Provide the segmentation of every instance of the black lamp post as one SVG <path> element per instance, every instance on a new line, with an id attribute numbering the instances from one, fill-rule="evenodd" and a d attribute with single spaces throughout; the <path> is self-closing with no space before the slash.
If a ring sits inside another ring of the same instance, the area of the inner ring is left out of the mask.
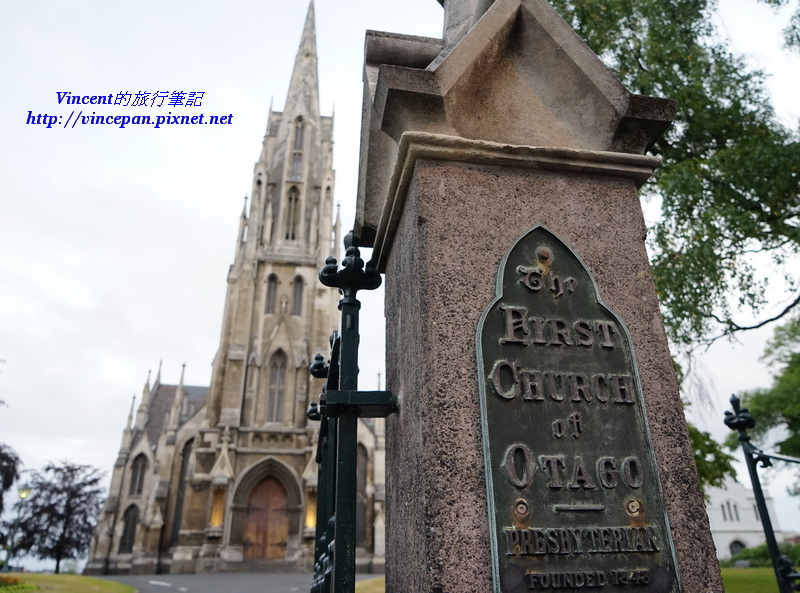
<path id="1" fill-rule="evenodd" d="M 16 534 L 20 523 L 22 504 L 27 499 L 31 492 L 30 486 L 26 483 L 18 487 L 17 491 L 20 502 L 18 509 L 17 516 L 9 535 L 6 547 L 7 549 L 6 560 L 2 570 L 4 572 L 10 572 L 11 566 L 11 560 L 13 556 Z"/>

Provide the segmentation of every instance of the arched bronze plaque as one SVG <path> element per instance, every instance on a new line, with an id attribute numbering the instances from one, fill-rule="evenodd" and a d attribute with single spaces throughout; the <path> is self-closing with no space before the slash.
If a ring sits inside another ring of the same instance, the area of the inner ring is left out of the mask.
<path id="1" fill-rule="evenodd" d="M 477 336 L 479 379 L 495 593 L 519 593 L 525 591 L 580 591 L 670 593 L 679 591 L 674 551 L 648 428 L 643 397 L 629 334 L 621 320 L 600 299 L 597 287 L 585 264 L 558 237 L 542 227 L 535 227 L 520 238 L 503 259 L 498 272 L 497 295 L 480 319 Z"/>

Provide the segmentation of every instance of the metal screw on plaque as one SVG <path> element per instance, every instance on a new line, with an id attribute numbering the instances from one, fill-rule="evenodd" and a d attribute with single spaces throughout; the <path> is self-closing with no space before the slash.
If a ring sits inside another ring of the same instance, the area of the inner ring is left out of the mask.
<path id="1" fill-rule="evenodd" d="M 518 499 L 515 503 L 515 514 L 522 517 L 527 516 L 529 511 L 529 507 L 527 501 L 524 499 Z"/>
<path id="2" fill-rule="evenodd" d="M 539 260 L 544 263 L 549 262 L 552 258 L 552 253 L 549 248 L 544 246 L 540 246 L 536 251 L 536 255 Z"/>
<path id="3" fill-rule="evenodd" d="M 629 514 L 634 515 L 638 514 L 641 509 L 641 503 L 635 499 L 630 499 L 626 504 L 626 509 Z"/>

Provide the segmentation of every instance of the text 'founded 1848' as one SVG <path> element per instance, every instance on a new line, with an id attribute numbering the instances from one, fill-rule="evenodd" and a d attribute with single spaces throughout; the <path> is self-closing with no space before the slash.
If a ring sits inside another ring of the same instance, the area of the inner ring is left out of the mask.
<path id="1" fill-rule="evenodd" d="M 560 239 L 542 227 L 534 227 L 513 246 L 499 267 L 496 298 L 484 313 L 478 327 L 478 359 L 484 447 L 496 593 L 518 593 L 530 591 L 579 591 L 671 593 L 678 590 L 673 548 L 648 431 L 643 400 L 629 335 L 621 320 L 600 301 L 596 285 L 585 265 Z"/>

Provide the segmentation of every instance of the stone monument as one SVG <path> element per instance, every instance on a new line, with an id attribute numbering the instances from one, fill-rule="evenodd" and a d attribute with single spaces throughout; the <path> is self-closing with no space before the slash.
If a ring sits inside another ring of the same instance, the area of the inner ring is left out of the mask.
<path id="1" fill-rule="evenodd" d="M 637 190 L 661 163 L 644 152 L 668 128 L 677 107 L 674 101 L 630 94 L 545 0 L 446 0 L 443 40 L 367 32 L 361 162 L 356 231 L 386 276 L 387 386 L 399 399 L 400 413 L 387 421 L 387 591 L 395 593 L 515 593 L 534 590 L 578 590 L 712 593 L 723 589 L 644 244 L 645 228 Z"/>

